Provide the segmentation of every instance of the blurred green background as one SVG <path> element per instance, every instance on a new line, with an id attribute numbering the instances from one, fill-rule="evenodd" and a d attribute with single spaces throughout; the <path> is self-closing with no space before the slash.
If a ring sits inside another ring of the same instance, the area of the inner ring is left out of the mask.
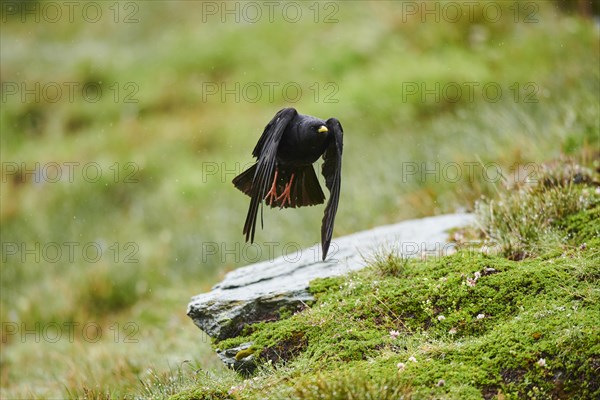
<path id="1" fill-rule="evenodd" d="M 241 233 L 249 199 L 234 188 L 229 181 L 252 161 L 250 153 L 265 125 L 280 108 L 288 106 L 324 119 L 335 115 L 343 124 L 345 135 L 342 193 L 334 237 L 410 218 L 472 209 L 475 199 L 495 191 L 500 168 L 508 181 L 527 178 L 540 162 L 567 155 L 589 163 L 598 159 L 600 71 L 599 25 L 594 2 L 366 2 L 210 2 L 191 1 L 59 2 L 1 1 L 1 196 L 2 251 L 1 310 L 2 329 L 1 398 L 88 396 L 105 392 L 117 397 L 142 393 L 143 383 L 189 360 L 217 374 L 225 374 L 206 337 L 184 316 L 189 297 L 209 289 L 226 270 L 318 243 L 323 207 L 292 210 L 265 210 L 265 230 L 257 232 L 257 245 L 248 248 Z"/>

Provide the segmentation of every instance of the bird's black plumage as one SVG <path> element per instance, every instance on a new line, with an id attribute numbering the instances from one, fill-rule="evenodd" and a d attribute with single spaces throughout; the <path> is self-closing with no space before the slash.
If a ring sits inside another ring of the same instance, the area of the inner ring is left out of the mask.
<path id="1" fill-rule="evenodd" d="M 258 210 L 264 199 L 267 206 L 284 208 L 306 206 L 324 203 L 325 198 L 312 165 L 316 161 L 322 156 L 324 160 L 322 171 L 330 196 L 326 206 L 321 229 L 321 239 L 324 261 L 330 245 L 340 195 L 343 136 L 342 126 L 337 119 L 331 118 L 326 121 L 311 116 L 298 114 L 294 108 L 284 108 L 278 112 L 265 128 L 252 153 L 257 160 L 254 165 L 236 177 L 233 182 L 236 187 L 251 197 L 250 204 L 243 231 L 247 241 L 253 242 L 255 234 Z"/>

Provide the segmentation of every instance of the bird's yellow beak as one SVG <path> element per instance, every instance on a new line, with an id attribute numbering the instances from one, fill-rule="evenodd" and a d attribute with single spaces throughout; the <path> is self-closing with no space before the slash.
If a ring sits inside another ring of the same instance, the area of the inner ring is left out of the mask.
<path id="1" fill-rule="evenodd" d="M 318 130 L 319 133 L 324 133 L 328 132 L 328 130 L 326 126 L 322 125 Z"/>

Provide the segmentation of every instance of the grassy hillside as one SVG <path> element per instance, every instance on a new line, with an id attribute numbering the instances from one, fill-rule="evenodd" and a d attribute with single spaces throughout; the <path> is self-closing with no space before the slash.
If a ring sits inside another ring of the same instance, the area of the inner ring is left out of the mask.
<path id="1" fill-rule="evenodd" d="M 303 113 L 341 119 L 345 132 L 342 195 L 333 237 L 404 219 L 473 208 L 480 195 L 492 195 L 501 181 L 523 181 L 539 171 L 541 161 L 572 155 L 588 166 L 598 159 L 600 63 L 598 26 L 590 19 L 561 12 L 552 2 L 496 3 L 500 18 L 476 8 L 472 16 L 463 8 L 457 20 L 440 11 L 431 15 L 390 2 L 300 3 L 300 17 L 282 5 L 271 16 L 265 7 L 256 21 L 248 8 L 226 13 L 224 3 L 200 2 L 82 2 L 70 13 L 67 5 L 59 2 L 60 15 L 42 2 L 2 2 L 0 145 L 2 168 L 0 216 L 2 239 L 0 318 L 2 322 L 1 398 L 130 395 L 144 393 L 144 385 L 176 378 L 190 363 L 218 378 L 238 382 L 236 375 L 223 370 L 208 341 L 184 314 L 189 297 L 210 287 L 224 271 L 268 257 L 275 241 L 275 257 L 284 254 L 286 245 L 305 247 L 318 242 L 323 207 L 265 212 L 265 230 L 257 233 L 257 244 L 249 250 L 240 235 L 249 200 L 229 183 L 251 161 L 250 152 L 265 124 L 280 107 L 293 106 Z"/>

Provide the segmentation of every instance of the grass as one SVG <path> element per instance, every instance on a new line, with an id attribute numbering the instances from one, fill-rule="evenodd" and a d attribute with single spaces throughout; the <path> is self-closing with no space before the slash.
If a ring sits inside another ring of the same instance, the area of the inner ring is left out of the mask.
<path id="1" fill-rule="evenodd" d="M 545 213 L 558 216 L 554 223 L 562 234 L 559 242 L 551 242 L 515 262 L 510 253 L 491 255 L 466 247 L 449 256 L 423 260 L 405 259 L 394 253 L 381 253 L 362 271 L 343 277 L 321 279 L 311 282 L 311 290 L 317 300 L 308 308 L 276 322 L 261 322 L 247 327 L 245 334 L 215 343 L 218 348 L 228 348 L 251 341 L 260 366 L 253 377 L 240 381 L 226 392 L 229 384 L 213 380 L 221 389 L 206 389 L 206 383 L 196 384 L 170 398 L 179 399 L 236 398 L 344 399 L 447 398 L 596 398 L 600 393 L 600 385 L 596 376 L 599 365 L 600 330 L 595 322 L 600 316 L 597 304 L 600 299 L 599 270 L 600 193 L 592 183 L 583 183 L 578 194 L 588 193 L 585 201 L 568 210 L 560 201 L 547 206 Z M 508 216 L 521 215 L 523 204 L 538 204 L 548 197 L 547 191 L 559 191 L 568 198 L 574 189 L 567 182 L 560 185 L 524 192 L 500 191 L 499 197 L 519 194 L 521 202 L 508 203 L 503 210 Z M 486 219 L 487 226 L 501 237 L 514 235 L 499 218 Z M 534 224 L 529 228 L 539 234 L 527 236 L 532 246 L 546 236 L 546 227 Z M 480 211 L 477 220 L 482 224 L 487 215 Z M 548 172 L 544 178 L 557 179 L 556 173 Z"/>
<path id="2" fill-rule="evenodd" d="M 582 187 L 582 183 L 595 183 L 593 171 L 568 163 L 559 163 L 548 166 L 543 164 L 539 175 L 519 187 L 511 188 L 512 190 L 501 193 L 497 199 L 479 202 L 475 208 L 481 224 L 481 229 L 490 240 L 498 245 L 505 256 L 516 260 L 538 254 L 549 248 L 555 248 L 565 243 L 564 236 L 568 235 L 561 226 L 557 225 L 559 221 L 578 210 L 588 208 L 594 194 L 594 187 Z"/>
<path id="3" fill-rule="evenodd" d="M 537 23 L 514 23 L 510 2 L 499 2 L 504 17 L 495 23 L 478 15 L 477 21 L 422 23 L 420 14 L 408 18 L 393 2 L 340 2 L 336 23 L 315 23 L 308 7 L 298 24 L 281 19 L 250 24 L 206 18 L 200 2 L 137 2 L 136 23 L 115 23 L 107 4 L 102 3 L 104 19 L 92 24 L 79 17 L 51 23 L 8 15 L 2 26 L 0 71 L 4 96 L 0 113 L 0 155 L 3 167 L 0 187 L 2 242 L 0 318 L 2 322 L 1 397 L 147 397 L 146 377 L 170 377 L 186 360 L 212 371 L 211 379 L 196 373 L 189 383 L 202 382 L 216 393 L 228 393 L 212 378 L 236 385 L 240 378 L 222 369 L 208 342 L 183 313 L 190 296 L 208 290 L 222 273 L 249 262 L 240 233 L 248 202 L 229 182 L 251 160 L 250 152 L 267 120 L 280 108 L 291 105 L 310 115 L 339 117 L 345 129 L 344 180 L 334 237 L 400 220 L 460 210 L 474 210 L 482 195 L 493 198 L 501 175 L 516 180 L 550 159 L 568 156 L 597 169 L 599 65 L 597 25 L 590 19 L 561 12 L 551 2 L 537 2 Z M 257 233 L 259 259 L 266 259 L 274 241 L 277 256 L 288 242 L 303 248 L 317 242 L 323 208 L 265 212 L 265 230 Z M 299 84 L 304 93 L 298 101 L 290 104 L 280 90 L 255 102 L 206 94 L 207 84 L 243 85 L 267 82 Z M 503 94 L 497 102 L 489 102 L 480 90 L 456 100 L 428 95 L 422 90 L 454 82 L 499 83 Z M 72 344 L 65 330 L 57 343 L 44 339 L 44 328 L 67 323 L 96 324 L 104 332 L 97 342 L 87 340 L 79 329 Z M 7 94 L 11 83 L 29 88 L 54 82 L 65 90 L 56 103 L 45 95 Z M 114 339 L 114 326 L 122 329 L 129 323 L 137 324 L 136 344 Z M 88 84 L 104 93 L 95 103 L 86 99 L 79 89 Z M 383 276 L 387 267 L 401 278 L 410 269 L 402 260 L 397 266 L 381 262 Z M 98 260 L 82 251 L 88 244 L 103 251 Z M 62 166 L 62 179 L 53 180 L 52 162 Z M 77 87 L 73 99 L 66 95 L 70 82 Z M 416 83 L 419 91 L 409 96 L 404 89 Z M 516 250 L 537 255 L 538 248 Z M 68 242 L 77 244 L 71 258 Z M 326 378 L 311 377 L 317 386 Z M 532 94 L 537 103 L 524 102 Z"/>

